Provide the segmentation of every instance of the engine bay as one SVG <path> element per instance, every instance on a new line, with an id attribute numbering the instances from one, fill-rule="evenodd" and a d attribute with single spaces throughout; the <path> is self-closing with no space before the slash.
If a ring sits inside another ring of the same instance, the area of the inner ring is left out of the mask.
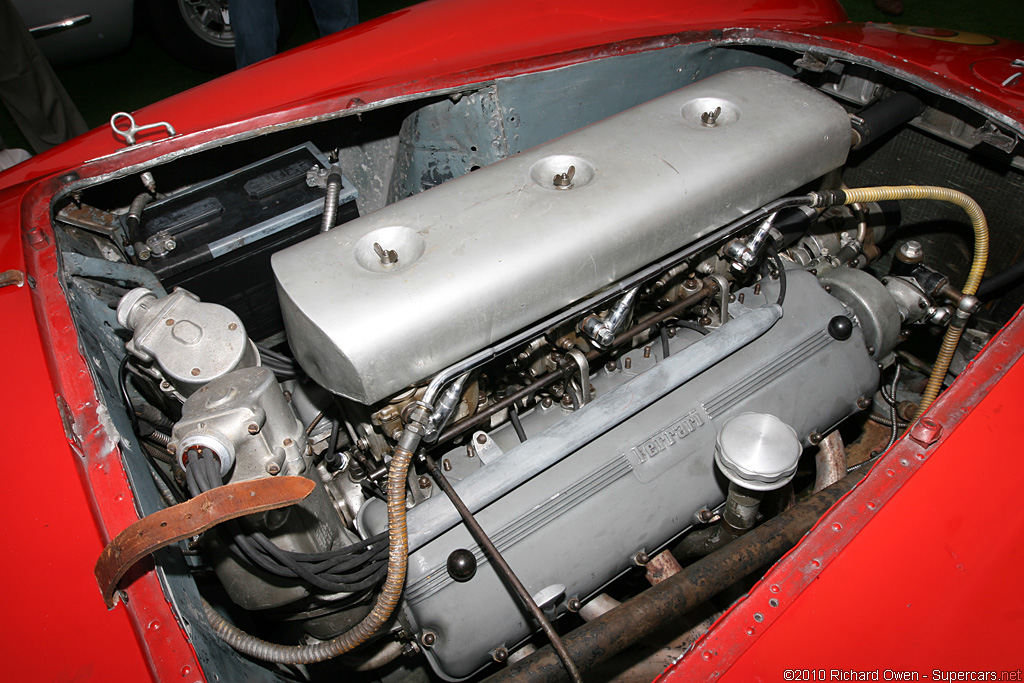
<path id="1" fill-rule="evenodd" d="M 969 136 L 991 124 L 980 112 L 913 84 L 851 62 L 829 70 L 793 49 L 692 45 L 595 61 L 415 99 L 206 150 L 84 188 L 54 203 L 64 282 L 87 357 L 116 429 L 141 516 L 253 481 L 297 477 L 313 482 L 301 503 L 240 516 L 160 551 L 164 585 L 195 637 L 215 645 L 211 668 L 251 679 L 321 680 L 346 673 L 367 680 L 478 680 L 526 657 L 578 623 L 589 622 L 668 574 L 723 547 L 808 496 L 873 463 L 1018 308 L 1024 293 L 1008 285 L 978 290 L 983 272 L 1008 268 L 1024 234 L 1008 200 L 1024 187 L 1022 158 Z M 675 649 L 639 657 L 654 668 L 681 653 L 729 603 L 723 602 L 680 633 Z"/>

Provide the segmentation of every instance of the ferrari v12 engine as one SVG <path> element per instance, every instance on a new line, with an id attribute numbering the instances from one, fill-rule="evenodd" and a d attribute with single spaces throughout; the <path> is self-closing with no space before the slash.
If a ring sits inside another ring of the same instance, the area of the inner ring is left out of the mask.
<path id="1" fill-rule="evenodd" d="M 908 279 L 886 286 L 862 270 L 868 249 L 884 232 L 876 205 L 823 218 L 813 188 L 845 162 L 851 139 L 850 116 L 830 98 L 792 78 L 758 67 L 722 73 L 283 248 L 272 259 L 287 342 L 251 344 L 237 315 L 179 289 L 165 298 L 138 289 L 122 298 L 117 319 L 135 334 L 127 350 L 182 408 L 168 441 L 193 495 L 225 482 L 290 474 L 314 480 L 317 492 L 293 512 L 263 515 L 205 542 L 206 551 L 231 600 L 247 609 L 273 611 L 318 640 L 331 640 L 369 612 L 375 591 L 396 560 L 387 557 L 388 533 L 395 528 L 391 463 L 425 452 L 439 469 L 414 472 L 408 479 L 408 568 L 401 604 L 390 627 L 423 650 L 438 676 L 462 680 L 518 648 L 536 628 L 437 484 L 442 471 L 549 619 L 576 610 L 631 567 L 719 518 L 723 534 L 739 535 L 756 523 L 760 498 L 792 481 L 801 452 L 871 401 L 905 319 L 925 316 L 931 303 Z M 205 453 L 216 453 L 216 465 L 199 467 Z"/>

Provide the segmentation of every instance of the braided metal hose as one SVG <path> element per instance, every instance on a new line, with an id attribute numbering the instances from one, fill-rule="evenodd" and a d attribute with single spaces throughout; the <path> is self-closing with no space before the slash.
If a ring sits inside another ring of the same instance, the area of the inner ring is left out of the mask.
<path id="1" fill-rule="evenodd" d="M 846 204 L 873 202 L 893 200 L 913 200 L 926 199 L 948 202 L 960 207 L 966 212 L 971 222 L 975 239 L 972 265 L 962 292 L 969 296 L 975 295 L 981 282 L 987 263 L 989 247 L 988 225 L 983 212 L 975 200 L 963 193 L 947 188 L 928 186 L 904 186 L 886 187 L 877 187 L 844 189 Z M 937 398 L 963 331 L 963 326 L 954 319 L 954 323 L 947 327 L 940 350 L 919 405 L 915 419 L 919 418 Z"/>
<path id="2" fill-rule="evenodd" d="M 284 664 L 310 664 L 324 661 L 348 652 L 363 644 L 387 622 L 398 604 L 404 585 L 407 569 L 408 541 L 406 525 L 406 480 L 413 452 L 418 444 L 418 434 L 410 434 L 410 444 L 405 441 L 393 450 L 388 476 L 387 497 L 389 535 L 389 552 L 386 580 L 372 611 L 350 630 L 330 640 L 312 644 L 291 646 L 272 643 L 253 636 L 228 623 L 206 600 L 202 599 L 203 609 L 215 633 L 239 652 L 261 660 Z M 415 431 L 415 425 L 409 425 Z"/>

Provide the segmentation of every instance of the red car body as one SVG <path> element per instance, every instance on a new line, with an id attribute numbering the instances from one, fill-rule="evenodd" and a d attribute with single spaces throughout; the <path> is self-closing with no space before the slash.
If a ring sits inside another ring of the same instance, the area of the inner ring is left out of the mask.
<path id="1" fill-rule="evenodd" d="M 1024 132 L 1024 78 L 1010 80 L 1024 45 L 988 37 L 849 22 L 839 4 L 826 0 L 725 1 L 693 4 L 654 0 L 636 5 L 601 0 L 580 5 L 527 0 L 514 8 L 467 0 L 434 0 L 356 27 L 134 112 L 139 125 L 168 121 L 178 134 L 153 133 L 128 148 L 104 126 L 0 174 L 0 271 L 24 282 L 0 288 L 4 393 L 0 408 L 6 466 L 2 484 L 8 552 L 4 573 L 5 657 L 9 680 L 205 680 L 201 660 L 164 593 L 151 562 L 141 564 L 125 581 L 125 604 L 108 613 L 91 572 L 104 543 L 139 518 L 117 448 L 107 437 L 93 381 L 59 280 L 49 199 L 60 186 L 177 155 L 206 142 L 247 138 L 297 119 L 312 120 L 340 109 L 355 112 L 411 95 L 693 41 L 785 43 L 843 55 L 976 103 L 1009 130 Z M 938 439 L 905 437 L 876 465 L 870 475 L 664 676 L 664 680 L 861 680 L 834 677 L 833 671 L 1020 672 L 1024 608 L 1016 582 L 1024 562 L 1024 506 L 1018 504 L 1024 461 L 1014 441 L 1018 398 L 1024 385 L 1024 322 L 1016 316 L 928 414 L 942 426 Z"/>

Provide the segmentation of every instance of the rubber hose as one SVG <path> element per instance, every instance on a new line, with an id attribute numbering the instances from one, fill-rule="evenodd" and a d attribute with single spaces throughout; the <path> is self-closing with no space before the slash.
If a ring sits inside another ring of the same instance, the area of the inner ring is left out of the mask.
<path id="1" fill-rule="evenodd" d="M 393 451 L 388 476 L 387 499 L 389 534 L 388 566 L 384 586 L 371 612 L 350 630 L 330 640 L 312 644 L 291 646 L 271 643 L 246 633 L 226 621 L 205 599 L 201 599 L 204 611 L 215 633 L 233 648 L 246 655 L 269 662 L 292 665 L 322 662 L 348 652 L 363 644 L 388 621 L 399 601 L 406 577 L 408 542 L 406 523 L 406 481 L 413 452 L 397 446 Z"/>
<path id="2" fill-rule="evenodd" d="M 844 190 L 846 204 L 896 200 L 908 200 L 927 199 L 947 202 L 959 206 L 967 213 L 972 225 L 975 239 L 972 265 L 962 291 L 964 295 L 975 296 L 981 282 L 987 263 L 989 247 L 988 227 L 984 214 L 977 202 L 965 194 L 953 189 L 927 186 L 897 186 L 891 187 L 853 188 Z M 947 329 L 938 355 L 915 416 L 915 420 L 922 415 L 938 396 L 962 333 L 962 327 L 951 325 Z"/>
<path id="3" fill-rule="evenodd" d="M 321 232 L 327 232 L 335 226 L 337 217 L 340 193 L 342 188 L 342 182 L 340 174 L 336 169 L 332 169 L 327 181 L 324 209 L 322 217 Z"/>

